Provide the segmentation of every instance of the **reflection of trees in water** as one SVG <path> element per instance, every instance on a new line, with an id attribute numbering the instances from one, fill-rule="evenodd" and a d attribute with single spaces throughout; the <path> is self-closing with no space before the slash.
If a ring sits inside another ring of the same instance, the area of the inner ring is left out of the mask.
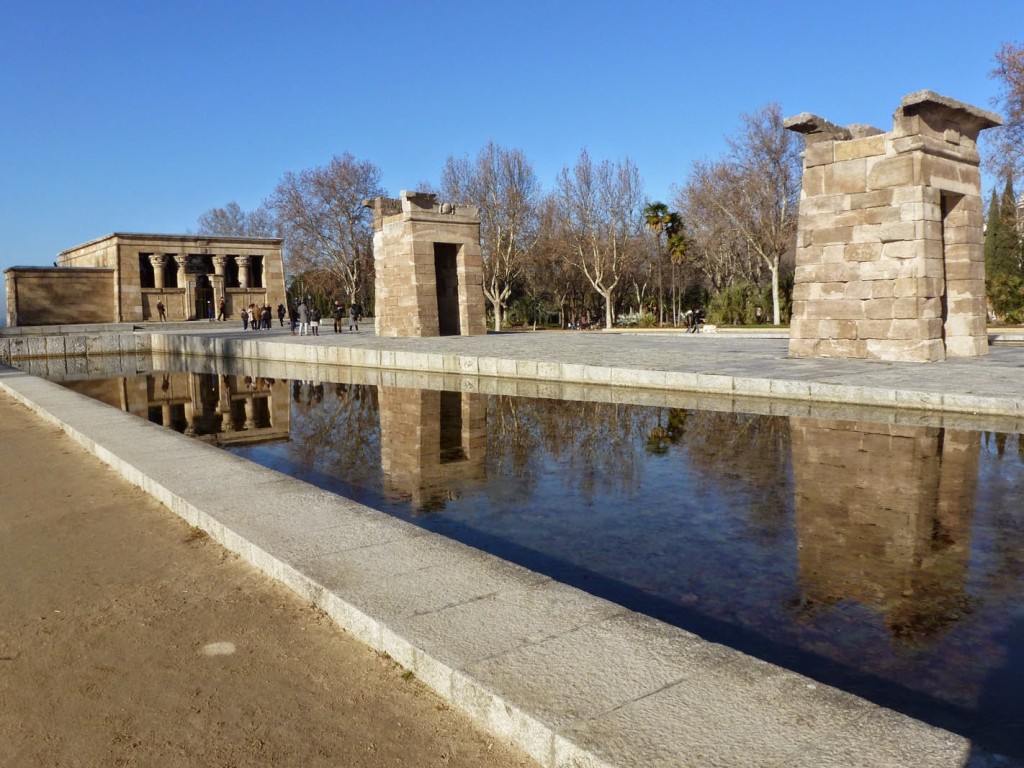
<path id="1" fill-rule="evenodd" d="M 666 456 L 668 461 L 685 460 L 702 476 L 725 489 L 726 498 L 730 487 L 742 490 L 744 496 L 759 500 L 746 511 L 752 525 L 774 538 L 785 526 L 790 517 L 789 462 L 789 424 L 787 418 L 587 402 L 535 400 L 496 395 L 490 400 L 488 415 L 488 476 L 514 477 L 533 486 L 547 454 L 563 468 L 567 487 L 577 488 L 587 501 L 604 492 L 617 492 L 638 486 L 646 455 Z M 679 459 L 672 458 L 673 449 L 680 449 Z"/>
<path id="2" fill-rule="evenodd" d="M 992 593 L 1003 595 L 1017 593 L 1024 582 L 1024 506 L 1020 502 L 1024 472 L 1024 434 L 1015 435 L 997 432 L 985 432 L 982 436 L 982 443 L 990 456 L 995 453 L 998 471 L 989 473 L 987 487 L 980 489 L 982 493 L 990 494 L 996 501 L 988 505 L 992 509 L 991 526 L 999 533 L 991 537 L 991 554 L 985 570 L 985 578 Z M 1013 452 L 1013 442 L 1017 443 L 1017 452 Z"/>
<path id="3" fill-rule="evenodd" d="M 671 409 L 657 409 L 656 413 L 657 423 L 648 434 L 645 449 L 650 455 L 663 455 L 668 453 L 672 445 L 678 445 L 682 440 L 685 434 L 689 412 L 683 409 L 675 408 Z"/>
<path id="4" fill-rule="evenodd" d="M 292 401 L 291 449 L 295 458 L 305 466 L 336 470 L 333 474 L 347 478 L 355 478 L 370 470 L 379 473 L 379 418 L 376 386 L 357 384 L 327 384 L 296 380 L 291 383 Z"/>
<path id="5" fill-rule="evenodd" d="M 736 498 L 734 489 L 743 491 L 743 497 L 757 499 L 745 509 L 750 525 L 770 538 L 776 538 L 790 522 L 792 492 L 788 478 L 790 474 L 790 425 L 788 417 L 709 411 L 690 411 L 685 423 L 684 437 L 677 442 L 687 448 L 688 460 L 701 476 L 708 478 L 721 487 L 725 498 Z"/>
<path id="6" fill-rule="evenodd" d="M 488 409 L 488 476 L 516 477 L 533 487 L 547 457 L 564 467 L 563 477 L 567 487 L 576 488 L 588 502 L 601 491 L 619 491 L 637 486 L 641 469 L 643 444 L 639 438 L 649 430 L 653 415 L 651 410 L 636 406 L 572 401 L 561 401 L 495 396 L 490 399 Z"/>

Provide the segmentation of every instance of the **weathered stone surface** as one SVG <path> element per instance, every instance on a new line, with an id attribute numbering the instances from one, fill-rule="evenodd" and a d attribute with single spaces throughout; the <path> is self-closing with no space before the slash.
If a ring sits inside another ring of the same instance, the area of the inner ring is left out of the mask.
<path id="1" fill-rule="evenodd" d="M 836 142 L 834 151 L 835 161 L 839 161 L 885 154 L 885 135 L 876 135 L 868 138 L 854 139 L 847 141 Z"/>
<path id="2" fill-rule="evenodd" d="M 808 145 L 805 150 L 804 159 L 806 167 L 812 167 L 818 165 L 829 164 L 834 161 L 834 154 L 833 150 L 834 142 L 828 141 L 822 141 L 817 143 Z"/>
<path id="3" fill-rule="evenodd" d="M 479 212 L 476 208 L 437 202 L 434 195 L 403 191 L 399 200 L 381 198 L 363 203 L 374 210 L 374 252 L 376 264 L 376 331 L 378 335 L 392 337 L 420 337 L 444 335 L 476 335 L 486 333 Z"/>
<path id="4" fill-rule="evenodd" d="M 882 360 L 935 361 L 950 355 L 985 354 L 984 277 L 979 161 L 975 143 L 979 131 L 1000 123 L 998 116 L 924 90 L 905 97 L 895 115 L 891 133 L 860 127 L 840 128 L 817 116 L 804 113 L 786 121 L 786 127 L 805 135 L 807 141 L 796 257 L 796 280 L 789 354 L 796 357 L 863 357 Z"/>
<path id="5" fill-rule="evenodd" d="M 905 186 L 913 184 L 915 172 L 914 156 L 897 156 L 895 157 L 887 158 L 873 165 L 867 181 L 867 187 L 872 190 L 879 190 L 888 188 Z"/>

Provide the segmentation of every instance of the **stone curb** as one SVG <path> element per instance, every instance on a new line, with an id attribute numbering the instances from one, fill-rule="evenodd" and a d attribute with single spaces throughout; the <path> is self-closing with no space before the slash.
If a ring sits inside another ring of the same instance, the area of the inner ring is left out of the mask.
<path id="1" fill-rule="evenodd" d="M 151 345 L 153 353 L 224 358 L 229 357 L 351 367 L 379 367 L 420 372 L 476 374 L 482 376 L 589 385 L 597 384 L 657 390 L 683 390 L 688 392 L 738 397 L 873 406 L 964 414 L 981 414 L 1024 417 L 1024 395 L 1015 398 L 957 393 L 928 392 L 888 386 L 847 385 L 782 378 L 764 378 L 600 366 L 571 363 L 423 353 L 404 350 L 389 351 L 346 346 L 303 345 L 264 339 L 245 340 L 207 336 L 153 335 Z"/>

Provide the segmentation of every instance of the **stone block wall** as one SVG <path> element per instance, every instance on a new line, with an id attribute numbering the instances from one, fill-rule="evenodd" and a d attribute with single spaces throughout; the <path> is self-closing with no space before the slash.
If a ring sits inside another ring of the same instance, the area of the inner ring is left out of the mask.
<path id="1" fill-rule="evenodd" d="M 69 270 L 57 268 L 15 267 L 5 270 L 7 297 L 7 326 L 109 323 L 116 321 L 114 306 L 115 286 L 115 270 L 103 268 Z"/>
<path id="2" fill-rule="evenodd" d="M 402 191 L 400 199 L 380 198 L 365 202 L 374 212 L 375 304 L 375 331 L 381 337 L 428 337 L 442 335 L 477 335 L 486 333 L 486 318 L 483 291 L 483 263 L 480 245 L 480 220 L 477 208 L 437 203 L 435 195 Z"/>
<path id="3" fill-rule="evenodd" d="M 837 357 L 926 362 L 987 353 L 981 187 L 977 138 L 981 130 L 1001 123 L 998 116 L 925 90 L 905 97 L 895 115 L 893 131 L 887 133 L 865 126 L 839 127 L 807 112 L 786 120 L 786 127 L 806 136 L 796 256 L 796 268 L 789 352 L 792 357 Z"/>

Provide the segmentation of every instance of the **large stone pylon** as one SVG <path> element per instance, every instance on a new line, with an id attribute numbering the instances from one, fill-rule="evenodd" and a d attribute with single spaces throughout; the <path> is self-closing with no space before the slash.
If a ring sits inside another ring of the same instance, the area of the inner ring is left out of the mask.
<path id="1" fill-rule="evenodd" d="M 480 216 L 477 207 L 438 203 L 435 195 L 402 191 L 400 199 L 376 198 L 363 203 L 374 211 L 375 307 L 375 331 L 380 337 L 424 337 L 444 335 L 478 335 L 487 333 L 483 289 L 483 264 L 480 243 Z"/>
<path id="2" fill-rule="evenodd" d="M 803 134 L 806 140 L 796 255 L 796 269 L 789 351 L 792 357 L 835 357 L 924 362 L 944 360 L 946 356 L 974 356 L 987 354 L 981 183 L 977 139 L 980 131 L 1001 124 L 1000 116 L 925 90 L 905 96 L 895 113 L 893 130 L 888 133 L 865 126 L 840 127 L 808 112 L 785 120 L 786 128 Z"/>

